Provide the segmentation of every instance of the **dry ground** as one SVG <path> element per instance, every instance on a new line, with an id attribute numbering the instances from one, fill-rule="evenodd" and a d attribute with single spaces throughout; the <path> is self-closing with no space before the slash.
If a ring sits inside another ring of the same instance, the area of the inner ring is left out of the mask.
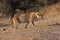
<path id="1" fill-rule="evenodd" d="M 33 25 L 29 24 L 28 28 L 25 28 L 23 23 L 21 23 L 19 24 L 17 29 L 13 28 L 12 25 L 11 20 L 10 20 L 7 18 L 2 18 L 4 17 L 0 18 L 0 40 L 60 40 L 60 8 L 59 10 L 60 6 L 60 2 L 58 5 L 52 7 L 48 7 L 48 8 L 43 10 L 42 12 L 44 13 L 48 13 L 50 14 L 45 14 L 44 18 L 45 17 L 46 18 L 47 16 L 47 19 L 39 20 L 41 21 L 36 21 L 35 24 L 37 26 L 31 26 Z M 8 29 L 6 30 L 4 32 L 4 29 Z M 47 9 L 48 9 L 48 10 L 47 11 Z"/>
<path id="2" fill-rule="evenodd" d="M 13 28 L 10 20 L 6 18 L 0 18 L 0 40 L 60 40 L 60 18 L 59 20 L 60 16 L 59 14 L 59 16 L 57 15 L 56 17 L 49 19 L 48 19 L 37 21 L 35 23 L 36 26 L 31 26 L 31 24 L 29 24 L 28 28 L 24 28 L 24 24 L 20 23 L 22 24 L 19 24 L 17 29 Z M 2 30 L 6 28 L 8 28 L 8 29 L 4 31 L 5 30 Z"/>

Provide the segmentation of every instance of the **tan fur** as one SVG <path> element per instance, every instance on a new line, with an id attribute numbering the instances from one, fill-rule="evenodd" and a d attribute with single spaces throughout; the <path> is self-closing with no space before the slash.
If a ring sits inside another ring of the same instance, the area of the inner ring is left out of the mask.
<path id="1" fill-rule="evenodd" d="M 18 12 L 18 14 L 17 12 L 13 18 L 13 25 L 16 26 L 17 25 L 19 21 L 16 19 L 19 19 L 22 23 L 26 22 L 25 28 L 26 27 L 27 27 L 29 23 L 32 23 L 33 27 L 35 25 L 33 21 L 33 19 L 37 19 L 38 17 L 37 13 L 33 12 L 28 12 L 24 13 L 22 12 Z"/>
<path id="2" fill-rule="evenodd" d="M 13 21 L 13 26 L 17 26 L 18 22 L 17 18 L 18 20 L 18 17 L 16 16 L 14 16 Z"/>

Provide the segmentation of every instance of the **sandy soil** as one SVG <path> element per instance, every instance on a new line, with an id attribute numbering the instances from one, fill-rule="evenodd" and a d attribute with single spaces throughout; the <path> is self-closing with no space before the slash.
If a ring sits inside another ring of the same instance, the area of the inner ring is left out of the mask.
<path id="1" fill-rule="evenodd" d="M 59 14 L 59 16 L 57 15 L 56 17 L 48 19 L 40 20 L 41 21 L 36 21 L 35 24 L 37 26 L 31 26 L 33 25 L 29 24 L 28 28 L 25 28 L 23 23 L 21 23 L 19 24 L 17 29 L 13 28 L 12 25 L 11 20 L 10 20 L 6 18 L 0 18 L 0 40 L 60 40 L 60 18 L 59 20 L 60 16 Z M 6 30 L 4 32 L 4 29 L 8 29 Z"/>

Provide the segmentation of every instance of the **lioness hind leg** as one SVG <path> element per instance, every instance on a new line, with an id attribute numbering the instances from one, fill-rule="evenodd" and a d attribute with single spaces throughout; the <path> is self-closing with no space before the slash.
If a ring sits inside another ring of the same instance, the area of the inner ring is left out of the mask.
<path id="1" fill-rule="evenodd" d="M 17 24 L 13 23 L 12 22 L 12 27 L 17 29 Z"/>
<path id="2" fill-rule="evenodd" d="M 18 24 L 18 21 L 16 16 L 13 17 L 12 26 L 15 28 L 17 28 Z"/>

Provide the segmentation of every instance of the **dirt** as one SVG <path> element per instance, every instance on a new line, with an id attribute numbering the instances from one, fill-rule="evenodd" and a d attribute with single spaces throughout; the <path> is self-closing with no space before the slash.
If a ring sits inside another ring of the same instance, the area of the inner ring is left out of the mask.
<path id="1" fill-rule="evenodd" d="M 56 17 L 50 19 L 46 19 L 38 21 L 35 22 L 35 25 L 37 26 L 32 26 L 30 23 L 29 25 L 26 29 L 24 26 L 24 23 L 22 23 L 18 24 L 17 28 L 18 27 L 17 29 L 13 27 L 12 26 L 11 20 L 10 20 L 6 18 L 1 18 L 0 21 L 0 40 L 60 40 L 60 18 L 59 20 L 60 16 L 56 16 Z M 5 29 L 6 29 L 6 30 L 5 31 Z"/>
<path id="2" fill-rule="evenodd" d="M 39 20 L 34 22 L 35 24 L 35 26 L 31 26 L 33 25 L 31 24 L 30 23 L 26 29 L 24 26 L 25 23 L 22 23 L 18 24 L 17 28 L 14 28 L 12 25 L 12 20 L 10 20 L 7 18 L 2 18 L 4 17 L 0 18 L 0 40 L 60 40 L 60 2 L 58 5 L 49 7 L 44 9 L 42 9 L 41 13 L 44 13 L 44 16 L 46 19 Z"/>

